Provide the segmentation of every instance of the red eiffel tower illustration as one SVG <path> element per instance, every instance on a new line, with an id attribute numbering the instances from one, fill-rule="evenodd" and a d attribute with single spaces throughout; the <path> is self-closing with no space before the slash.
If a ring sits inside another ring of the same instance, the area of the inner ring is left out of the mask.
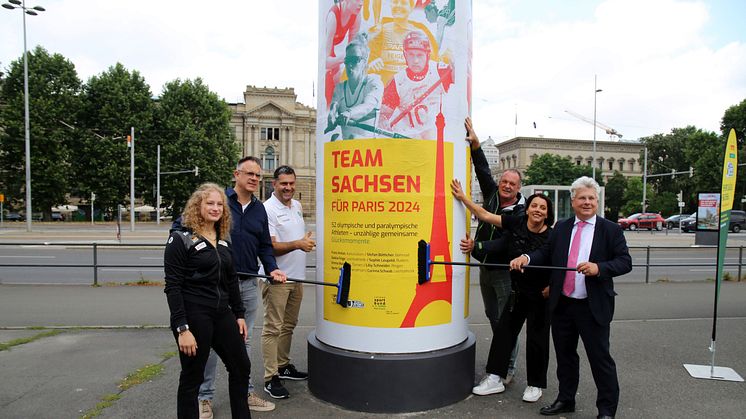
<path id="1" fill-rule="evenodd" d="M 441 110 L 436 117 L 437 137 L 437 148 L 434 203 L 430 243 L 431 256 L 434 260 L 438 256 L 442 256 L 443 260 L 450 263 L 451 259 L 446 214 L 446 200 L 444 164 L 444 134 L 445 120 Z M 400 327 L 414 327 L 417 317 L 426 306 L 432 302 L 441 300 L 451 304 L 452 298 L 452 265 L 443 265 L 446 275 L 446 281 L 438 282 L 431 281 L 417 287 L 415 296 Z M 430 265 L 431 278 L 434 265 Z"/>

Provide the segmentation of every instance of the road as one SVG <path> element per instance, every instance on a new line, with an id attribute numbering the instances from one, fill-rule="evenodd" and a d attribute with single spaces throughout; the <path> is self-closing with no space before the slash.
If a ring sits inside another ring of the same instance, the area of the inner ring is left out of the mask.
<path id="1" fill-rule="evenodd" d="M 94 270 L 92 266 L 94 257 L 92 242 L 97 241 L 96 260 L 98 266 L 98 283 L 122 283 L 144 281 L 163 281 L 162 261 L 163 255 L 162 239 L 166 231 L 156 230 L 150 234 L 138 237 L 140 246 L 131 240 L 124 248 L 115 246 L 116 241 L 106 238 L 107 232 L 67 232 L 64 237 L 56 236 L 46 242 L 51 245 L 40 245 L 41 240 L 8 240 L 0 235 L 0 284 L 92 284 L 94 280 Z M 697 281 L 715 278 L 716 249 L 706 247 L 696 247 L 680 242 L 688 240 L 693 241 L 693 235 L 667 235 L 660 233 L 652 234 L 645 232 L 627 232 L 635 267 L 631 273 L 616 279 L 617 282 L 641 283 L 646 281 L 645 265 L 648 258 L 647 249 L 642 246 L 650 245 L 650 263 L 654 265 L 679 265 L 650 267 L 647 278 L 650 282 L 663 281 Z M 725 261 L 726 271 L 735 279 L 738 275 L 738 258 L 746 259 L 740 248 L 729 248 Z M 730 246 L 745 245 L 740 236 L 746 237 L 746 233 L 731 235 Z M 473 284 L 478 282 L 476 270 L 472 268 L 470 280 Z M 308 263 L 312 267 L 316 264 L 315 252 L 311 252 Z M 313 277 L 315 270 L 310 267 L 307 277 Z M 654 246 L 672 246 L 655 249 Z M 60 267 L 55 265 L 73 265 L 68 267 Z M 17 265 L 40 265 L 35 267 Z M 746 268 L 741 274 L 746 276 Z"/>

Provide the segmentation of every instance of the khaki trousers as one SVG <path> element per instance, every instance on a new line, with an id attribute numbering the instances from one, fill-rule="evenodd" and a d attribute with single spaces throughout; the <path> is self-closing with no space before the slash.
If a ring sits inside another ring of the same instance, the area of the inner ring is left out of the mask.
<path id="1" fill-rule="evenodd" d="M 264 362 L 264 382 L 271 380 L 272 376 L 278 375 L 278 366 L 287 366 L 290 362 L 290 350 L 293 332 L 297 323 L 303 295 L 302 283 L 268 284 L 262 280 L 262 297 L 264 309 L 264 321 L 262 333 L 262 347 Z"/>

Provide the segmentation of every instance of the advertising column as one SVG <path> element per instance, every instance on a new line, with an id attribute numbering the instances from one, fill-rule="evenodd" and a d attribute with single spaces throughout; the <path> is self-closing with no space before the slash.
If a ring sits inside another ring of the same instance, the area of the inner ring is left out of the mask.
<path id="1" fill-rule="evenodd" d="M 319 14 L 319 91 L 317 119 L 317 280 L 328 281 L 336 277 L 343 263 L 352 265 L 349 298 L 346 307 L 335 304 L 337 289 L 323 286 L 317 290 L 317 329 L 309 338 L 310 389 L 318 397 L 356 410 L 393 412 L 428 409 L 459 401 L 470 393 L 474 371 L 474 340 L 468 329 L 468 269 L 446 265 L 435 265 L 430 283 L 417 285 L 417 241 L 429 241 L 433 261 L 464 261 L 457 245 L 469 227 L 463 207 L 455 205 L 448 185 L 454 176 L 469 186 L 470 166 L 463 122 L 470 110 L 471 62 L 471 1 L 459 0 L 321 0 Z M 412 388 L 430 389 L 414 395 Z"/>

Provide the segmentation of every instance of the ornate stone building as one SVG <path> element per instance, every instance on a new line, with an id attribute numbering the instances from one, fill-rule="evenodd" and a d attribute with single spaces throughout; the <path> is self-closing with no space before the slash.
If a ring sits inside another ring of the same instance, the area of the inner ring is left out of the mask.
<path id="1" fill-rule="evenodd" d="M 492 174 L 495 178 L 501 173 L 499 157 L 499 152 L 494 141 L 490 136 L 485 140 L 479 144 L 482 149 L 488 162 Z M 477 203 L 483 203 L 483 198 L 480 186 L 473 168 L 472 169 L 472 200 Z"/>
<path id="2" fill-rule="evenodd" d="M 570 139 L 561 139 L 534 137 L 517 137 L 501 143 L 497 145 L 500 161 L 500 169 L 515 168 L 523 172 L 537 156 L 548 153 L 561 156 L 566 158 L 577 165 L 590 165 L 593 161 L 593 141 Z M 607 141 L 596 140 L 596 174 L 608 179 L 616 170 L 628 177 L 643 175 L 643 167 L 640 155 L 644 148 L 642 144 L 635 142 L 613 141 Z"/>
<path id="3" fill-rule="evenodd" d="M 293 88 L 261 88 L 247 85 L 244 95 L 244 103 L 228 104 L 232 112 L 231 125 L 243 156 L 256 156 L 262 160 L 263 176 L 259 198 L 266 200 L 272 192 L 272 178 L 275 168 L 281 165 L 289 165 L 296 170 L 296 191 L 295 198 L 300 201 L 307 219 L 315 219 L 316 137 L 316 110 L 298 102 Z"/>

